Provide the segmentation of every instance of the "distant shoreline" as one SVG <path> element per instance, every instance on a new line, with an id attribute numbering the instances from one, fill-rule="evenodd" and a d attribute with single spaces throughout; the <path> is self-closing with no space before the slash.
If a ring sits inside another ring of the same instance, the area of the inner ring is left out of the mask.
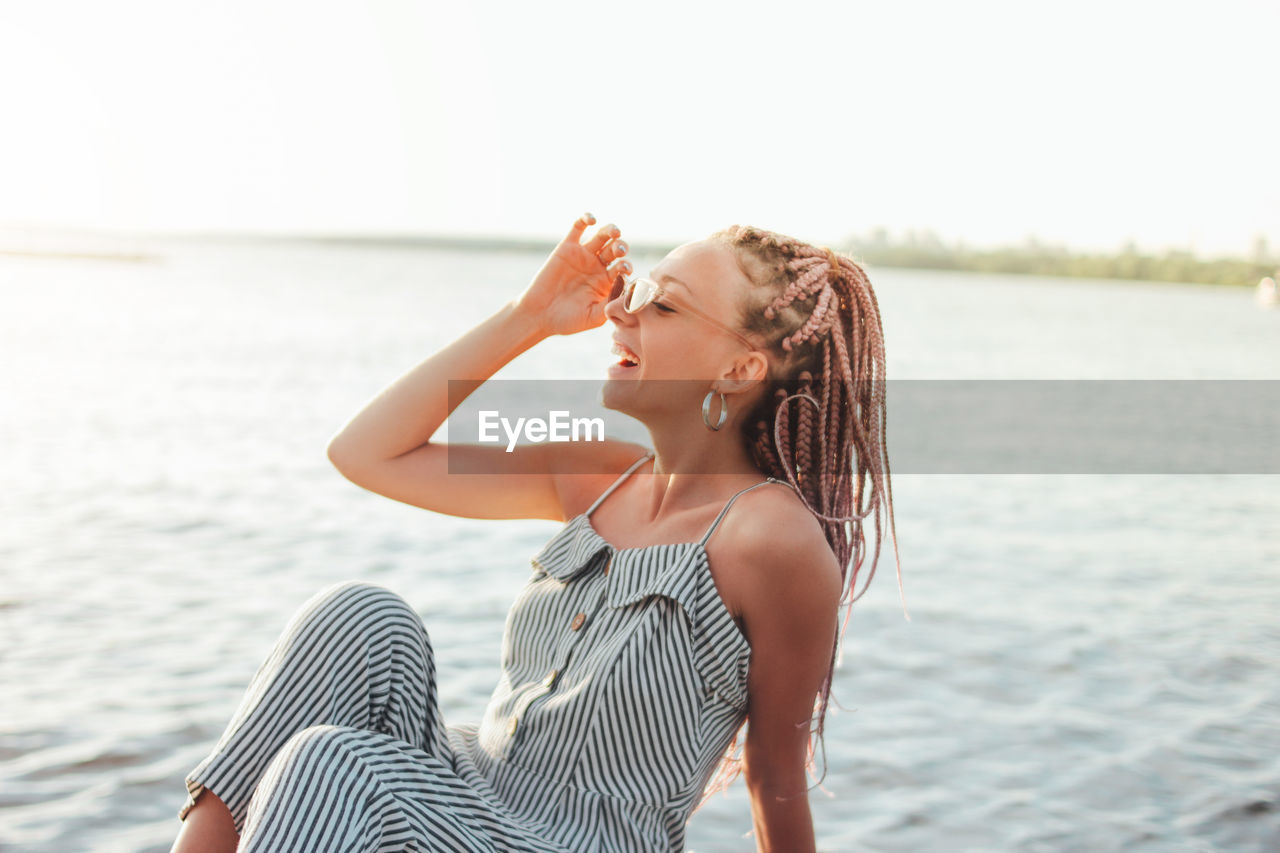
<path id="1" fill-rule="evenodd" d="M 1116 253 L 1077 253 L 1061 248 L 1032 246 L 995 249 L 972 249 L 922 246 L 856 244 L 851 253 L 873 266 L 1078 278 L 1164 282 L 1254 288 L 1263 277 L 1280 275 L 1278 263 L 1272 260 L 1252 261 L 1231 258 L 1201 259 L 1186 251 L 1170 251 L 1160 255 L 1143 254 L 1131 249 Z"/>
<path id="2" fill-rule="evenodd" d="M 21 250 L 0 248 L 0 256 L 24 257 L 57 259 L 90 260 L 137 263 L 154 262 L 163 260 L 163 256 L 155 253 L 95 252 L 85 251 L 41 250 Z"/>
<path id="3" fill-rule="evenodd" d="M 1264 276 L 1280 276 L 1280 264 L 1273 260 L 1252 261 L 1235 258 L 1201 259 L 1185 251 L 1170 251 L 1160 255 L 1140 253 L 1132 245 L 1119 252 L 1084 253 L 1030 242 L 1026 246 L 986 249 L 946 246 L 930 236 L 926 241 L 892 243 L 881 233 L 866 238 L 852 237 L 834 246 L 871 267 L 901 268 L 1058 277 L 1186 283 L 1254 288 Z M 163 260 L 162 244 L 187 242 L 210 243 L 285 243 L 413 250 L 426 249 L 484 252 L 549 253 L 557 243 L 554 239 L 450 235 L 184 233 L 118 235 L 113 238 L 93 233 L 92 248 L 6 248 L 0 231 L 0 256 L 143 262 Z M 628 241 L 634 254 L 664 255 L 679 244 L 672 242 Z M 113 251 L 101 246 L 105 238 L 126 245 L 129 250 Z M 66 240 L 74 245 L 77 234 L 68 231 Z"/>

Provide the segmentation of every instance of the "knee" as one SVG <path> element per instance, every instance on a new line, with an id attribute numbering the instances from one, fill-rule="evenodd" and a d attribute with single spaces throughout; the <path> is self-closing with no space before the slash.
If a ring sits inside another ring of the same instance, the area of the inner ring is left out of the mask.
<path id="1" fill-rule="evenodd" d="M 354 633 L 367 635 L 379 632 L 406 633 L 416 636 L 425 634 L 420 618 L 409 604 L 397 594 L 383 587 L 364 582 L 346 581 L 329 587 L 317 593 L 300 608 L 294 619 L 293 630 L 314 629 L 335 635 L 348 636 Z"/>
<path id="2" fill-rule="evenodd" d="M 367 740 L 369 733 L 356 728 L 330 725 L 317 725 L 301 730 L 290 737 L 272 759 L 255 793 L 251 804 L 252 822 L 257 823 L 264 815 L 282 809 L 286 814 L 298 809 L 309 810 L 352 796 L 362 796 L 377 784 L 367 759 Z"/>
<path id="3" fill-rule="evenodd" d="M 376 608 L 395 608 L 411 611 L 409 605 L 399 595 L 384 587 L 367 582 L 351 580 L 334 584 L 321 590 L 313 596 L 308 605 L 322 609 L 345 611 L 366 609 L 372 606 Z"/>
<path id="4" fill-rule="evenodd" d="M 328 778 L 327 774 L 315 777 L 314 773 L 345 764 L 351 764 L 356 760 L 362 732 L 357 728 L 324 724 L 303 729 L 290 736 L 276 756 L 276 762 L 285 775 L 319 778 Z"/>

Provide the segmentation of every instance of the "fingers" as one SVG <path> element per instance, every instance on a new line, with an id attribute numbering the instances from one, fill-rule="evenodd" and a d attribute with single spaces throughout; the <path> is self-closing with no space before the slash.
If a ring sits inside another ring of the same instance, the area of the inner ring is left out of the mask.
<path id="1" fill-rule="evenodd" d="M 573 224 L 566 236 L 566 240 L 574 242 L 580 242 L 581 237 L 585 229 L 596 222 L 594 215 L 588 212 L 579 217 Z"/>
<path id="2" fill-rule="evenodd" d="M 611 223 L 600 227 L 594 235 L 584 244 L 584 248 L 591 253 L 599 255 L 602 248 L 611 240 L 616 240 L 620 235 L 620 231 L 617 226 Z"/>
<path id="3" fill-rule="evenodd" d="M 606 316 L 604 312 L 604 302 L 592 303 L 588 310 L 588 315 L 586 324 L 587 328 L 595 328 L 604 324 L 606 320 Z"/>
<path id="4" fill-rule="evenodd" d="M 618 239 L 607 242 L 597 255 L 601 263 L 607 267 L 614 261 L 626 255 L 629 249 L 628 245 L 623 241 Z"/>
<path id="5" fill-rule="evenodd" d="M 574 222 L 565 240 L 577 243 L 586 251 L 594 255 L 607 270 L 611 268 L 611 264 L 622 257 L 629 251 L 629 247 L 620 237 L 620 231 L 617 226 L 611 223 L 601 227 L 584 243 L 580 242 L 587 227 L 595 222 L 595 217 L 589 213 L 585 213 Z M 617 274 L 629 274 L 632 269 L 628 266 L 626 272 Z"/>
<path id="6" fill-rule="evenodd" d="M 619 257 L 607 266 L 606 270 L 611 281 L 619 277 L 624 277 L 628 275 L 632 272 L 632 264 L 624 258 Z"/>
<path id="7" fill-rule="evenodd" d="M 625 285 L 625 278 L 632 273 L 632 264 L 624 258 L 619 258 L 607 266 L 606 273 L 611 284 L 611 288 L 605 301 L 613 301 L 621 294 Z"/>

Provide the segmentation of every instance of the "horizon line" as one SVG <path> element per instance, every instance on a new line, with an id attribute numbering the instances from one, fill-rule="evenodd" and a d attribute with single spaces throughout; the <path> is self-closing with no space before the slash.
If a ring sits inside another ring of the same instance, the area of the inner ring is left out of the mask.
<path id="1" fill-rule="evenodd" d="M 13 251 L 4 245 L 5 238 L 26 232 L 26 236 L 75 236 L 127 240 L 181 240 L 247 242 L 300 242 L 434 248 L 453 248 L 510 251 L 546 250 L 555 246 L 562 237 L 507 233 L 384 230 L 288 230 L 213 228 L 156 230 L 152 229 L 123 229 L 57 224 L 0 222 L 0 253 L 9 254 Z M 892 228 L 878 225 L 849 233 L 836 243 L 839 251 L 856 254 L 858 242 L 869 248 L 881 248 L 886 244 L 877 244 L 873 236 L 879 231 L 890 235 L 887 245 L 897 248 L 936 246 L 943 249 L 974 252 L 1031 249 L 1065 252 L 1078 255 L 1098 254 L 1109 255 L 1135 250 L 1140 254 L 1163 253 L 1185 253 L 1204 260 L 1250 260 L 1244 252 L 1205 254 L 1186 244 L 1168 243 L 1157 249 L 1145 248 L 1133 238 L 1123 238 L 1111 249 L 1081 248 L 1068 243 L 1050 241 L 1028 232 L 1020 241 L 988 242 L 970 242 L 962 239 L 946 240 L 935 229 L 920 227 Z M 631 251 L 643 253 L 666 253 L 687 241 L 672 239 L 625 239 Z M 1265 234 L 1260 232 L 1252 239 L 1270 243 Z M 908 235 L 928 240 L 908 242 Z"/>

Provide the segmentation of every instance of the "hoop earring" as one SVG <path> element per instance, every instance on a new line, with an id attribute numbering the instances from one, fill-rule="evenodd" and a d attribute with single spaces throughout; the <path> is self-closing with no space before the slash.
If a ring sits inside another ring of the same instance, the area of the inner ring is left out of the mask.
<path id="1" fill-rule="evenodd" d="M 715 389 L 708 392 L 703 401 L 702 408 L 702 418 L 706 427 L 713 431 L 719 431 L 724 424 L 727 418 L 727 397 L 721 392 Z M 719 394 L 721 398 L 719 414 L 718 420 L 713 427 L 710 417 L 710 406 L 713 396 Z"/>

